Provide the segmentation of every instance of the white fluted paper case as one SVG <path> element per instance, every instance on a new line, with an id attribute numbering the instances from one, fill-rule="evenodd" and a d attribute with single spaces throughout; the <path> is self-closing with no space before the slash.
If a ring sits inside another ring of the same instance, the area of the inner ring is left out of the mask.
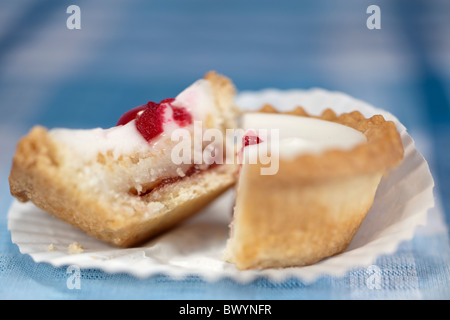
<path id="1" fill-rule="evenodd" d="M 253 270 L 239 271 L 232 264 L 222 261 L 222 253 L 225 247 L 229 232 L 229 226 L 234 198 L 233 189 L 226 193 L 198 215 L 170 231 L 163 234 L 138 248 L 120 249 L 104 243 L 38 209 L 32 204 L 13 201 L 8 214 L 8 226 L 11 232 L 12 242 L 18 245 L 21 253 L 30 255 L 36 262 L 45 262 L 55 266 L 76 265 L 82 268 L 96 268 L 112 273 L 127 273 L 139 277 L 145 277 L 157 274 L 164 274 L 177 279 L 183 278 L 188 275 L 196 275 L 208 281 L 213 281 L 226 277 L 242 282 L 247 282 L 259 277 L 266 277 L 275 282 L 294 277 L 309 283 L 322 275 L 341 276 L 352 269 L 372 265 L 380 255 L 393 253 L 401 242 L 412 238 L 417 227 L 426 224 L 428 210 L 434 206 L 433 190 L 434 184 L 427 162 L 415 147 L 414 142 L 403 125 L 392 114 L 342 93 L 328 91 L 320 89 L 283 91 L 274 89 L 268 89 L 260 91 L 240 93 L 237 98 L 237 106 L 255 111 L 267 102 L 281 110 L 289 110 L 299 105 L 312 114 L 319 114 L 325 109 L 331 107 L 337 114 L 359 110 L 366 118 L 376 114 L 381 114 L 388 120 L 394 121 L 400 133 L 405 151 L 405 157 L 401 165 L 381 181 L 372 207 L 350 245 L 343 253 L 323 260 L 311 266 L 279 269 Z M 75 242 L 79 243 L 84 249 L 81 253 L 70 253 L 68 247 Z"/>

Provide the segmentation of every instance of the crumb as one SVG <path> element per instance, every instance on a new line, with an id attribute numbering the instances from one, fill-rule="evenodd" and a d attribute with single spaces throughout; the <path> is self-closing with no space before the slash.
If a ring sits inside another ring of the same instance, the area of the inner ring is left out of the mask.
<path id="1" fill-rule="evenodd" d="M 176 170 L 177 174 L 181 177 L 185 177 L 185 174 L 181 168 L 177 168 Z"/>
<path id="2" fill-rule="evenodd" d="M 70 254 L 78 254 L 83 252 L 84 250 L 84 249 L 78 242 L 74 242 L 68 246 L 68 250 Z"/>
<path id="3" fill-rule="evenodd" d="M 49 246 L 48 244 L 47 251 L 56 251 L 56 246 L 53 245 L 55 244 L 50 244 Z"/>

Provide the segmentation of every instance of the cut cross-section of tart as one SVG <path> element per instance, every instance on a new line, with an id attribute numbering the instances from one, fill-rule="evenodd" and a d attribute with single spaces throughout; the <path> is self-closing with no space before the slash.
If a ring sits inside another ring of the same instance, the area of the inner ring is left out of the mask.
<path id="1" fill-rule="evenodd" d="M 48 129 L 36 125 L 18 144 L 9 179 L 11 194 L 21 201 L 31 201 L 40 208 L 106 242 L 123 247 L 136 245 L 193 215 L 234 184 L 236 165 L 225 164 L 208 157 L 211 153 L 204 152 L 205 148 L 225 148 L 225 142 L 195 143 L 194 135 L 206 129 L 224 130 L 235 127 L 236 110 L 233 104 L 235 89 L 230 79 L 211 71 L 204 78 L 196 81 L 173 99 L 166 99 L 158 103 L 151 102 L 129 110 L 119 120 L 116 126 L 106 129 L 99 128 L 83 130 L 63 129 Z M 181 139 L 174 139 L 173 132 L 182 131 L 177 137 L 191 137 L 192 141 L 188 148 L 174 150 L 181 143 Z M 187 151 L 180 159 L 180 150 Z"/>
<path id="2" fill-rule="evenodd" d="M 346 249 L 372 205 L 380 181 L 386 171 L 398 165 L 403 157 L 402 142 L 393 122 L 386 121 L 380 114 L 367 119 L 358 111 L 337 116 L 330 108 L 320 116 L 310 116 L 301 107 L 287 114 L 278 113 L 273 107 L 267 106 L 260 111 L 243 115 L 242 127 L 249 132 L 244 136 L 241 154 L 242 162 L 237 183 L 236 202 L 224 259 L 235 264 L 240 269 L 269 268 L 310 265 L 322 259 L 339 253 Z"/>

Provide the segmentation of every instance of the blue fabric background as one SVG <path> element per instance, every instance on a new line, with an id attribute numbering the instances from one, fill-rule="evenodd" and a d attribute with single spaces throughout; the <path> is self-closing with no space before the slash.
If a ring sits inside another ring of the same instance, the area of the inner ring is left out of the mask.
<path id="1" fill-rule="evenodd" d="M 252 0 L 208 1 L 204 0 L 120 1 L 0 0 L 0 298 L 5 299 L 449 299 L 450 257 L 448 224 L 450 215 L 450 1 L 351 0 L 284 1 Z M 7 212 L 12 200 L 7 181 L 16 142 L 34 125 L 83 128 L 112 126 L 123 112 L 144 102 L 173 96 L 209 70 L 215 70 L 232 78 L 239 90 L 255 90 L 271 87 L 284 89 L 319 87 L 342 91 L 394 113 L 406 127 L 429 162 L 436 184 L 436 208 L 430 211 L 429 225 L 419 229 L 413 239 L 402 244 L 395 254 L 380 257 L 375 264 L 381 271 L 380 287 L 372 288 L 367 282 L 371 272 L 365 268 L 357 268 L 340 278 L 324 276 L 309 285 L 295 278 L 276 284 L 262 278 L 244 286 L 226 278 L 210 284 L 194 276 L 178 281 L 162 275 L 141 280 L 124 274 L 111 275 L 98 270 L 82 270 L 80 290 L 68 290 L 66 269 L 35 263 L 12 243 L 7 226 Z M 67 7 L 72 3 L 81 7 L 81 30 L 66 29 Z M 377 4 L 381 10 L 381 30 L 369 30 L 366 26 L 367 6 Z"/>

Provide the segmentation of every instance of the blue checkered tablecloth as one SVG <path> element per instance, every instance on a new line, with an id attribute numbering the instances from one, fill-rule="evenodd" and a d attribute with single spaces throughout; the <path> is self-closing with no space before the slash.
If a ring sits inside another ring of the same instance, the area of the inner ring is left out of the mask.
<path id="1" fill-rule="evenodd" d="M 285 1 L 250 0 L 208 1 L 204 0 L 120 1 L 0 0 L 0 299 L 446 299 L 450 298 L 450 258 L 449 237 L 450 205 L 450 2 L 444 0 L 382 1 L 351 0 Z M 341 277 L 324 276 L 310 284 L 294 278 L 276 284 L 263 277 L 245 285 L 226 278 L 212 283 L 193 276 L 178 281 L 162 274 L 139 280 L 127 274 L 109 274 L 94 268 L 81 272 L 82 287 L 78 290 L 68 289 L 66 267 L 56 268 L 44 263 L 36 263 L 27 255 L 22 255 L 11 239 L 7 226 L 7 211 L 12 201 L 7 180 L 16 143 L 33 125 L 83 128 L 112 126 L 124 111 L 145 101 L 170 97 L 209 70 L 215 70 L 230 77 L 240 90 L 257 90 L 269 87 L 284 89 L 318 87 L 342 91 L 393 113 L 406 127 L 430 165 L 435 181 L 436 207 L 429 212 L 427 225 L 418 229 L 413 239 L 402 243 L 395 253 L 380 257 L 374 264 L 382 274 L 378 286 L 368 285 L 368 268 L 357 268 Z M 381 29 L 369 29 L 366 23 L 370 15 L 365 10 L 374 3 L 380 7 Z M 81 29 L 68 29 L 68 5 L 77 5 L 81 11 Z"/>

